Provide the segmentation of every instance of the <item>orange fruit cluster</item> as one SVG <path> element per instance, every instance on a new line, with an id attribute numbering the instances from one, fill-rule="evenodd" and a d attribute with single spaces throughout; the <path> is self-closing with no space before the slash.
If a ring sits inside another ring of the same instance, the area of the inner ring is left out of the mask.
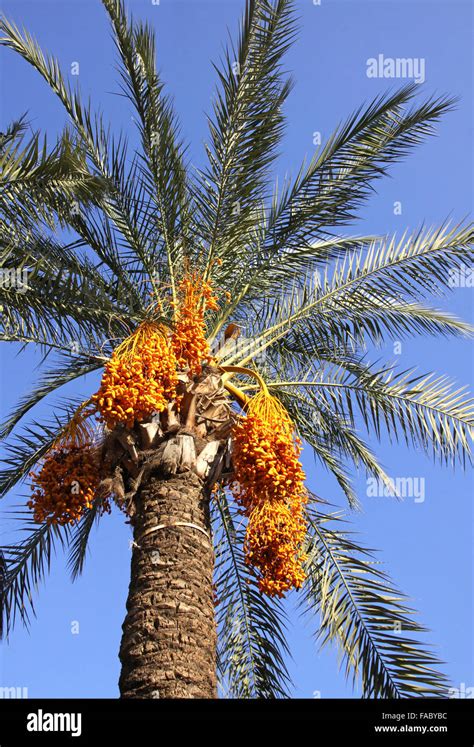
<path id="1" fill-rule="evenodd" d="M 304 515 L 307 494 L 304 484 L 305 475 L 299 460 L 302 443 L 294 437 L 294 428 L 286 411 L 280 403 L 266 393 L 261 392 L 248 404 L 246 417 L 239 420 L 234 429 L 233 438 L 233 462 L 236 481 L 231 488 L 236 501 L 242 506 L 248 519 L 244 549 L 247 563 L 258 571 L 260 590 L 270 596 L 282 596 L 291 588 L 300 588 L 304 579 L 303 563 L 305 559 L 302 548 L 306 530 Z"/>
<path id="2" fill-rule="evenodd" d="M 260 571 L 259 586 L 260 590 L 270 596 L 284 597 L 284 593 L 293 587 L 297 589 L 301 587 L 305 577 L 302 563 L 304 558 L 299 550 L 301 542 L 304 537 L 306 529 L 301 511 L 293 509 L 281 501 L 267 502 L 253 508 L 250 514 L 244 546 L 245 557 L 249 564 Z"/>
<path id="3" fill-rule="evenodd" d="M 132 428 L 135 421 L 144 421 L 155 412 L 162 411 L 170 400 L 175 398 L 178 381 L 177 376 L 177 361 L 170 342 L 168 330 L 163 326 L 150 322 L 145 322 L 116 349 L 105 367 L 100 387 L 92 400 L 109 429 L 113 429 L 118 423 L 123 424 L 128 428 Z"/>
<path id="4" fill-rule="evenodd" d="M 71 524 L 80 519 L 85 509 L 91 508 L 100 479 L 99 471 L 92 454 L 90 443 L 73 444 L 69 443 L 54 449 L 46 455 L 38 472 L 30 472 L 32 496 L 27 505 L 34 511 L 34 520 L 38 523 L 56 524 L 60 525 Z M 100 512 L 110 512 L 110 503 L 105 497 Z"/>
<path id="5" fill-rule="evenodd" d="M 179 369 L 188 369 L 192 376 L 201 374 L 202 369 L 202 363 L 211 361 L 210 349 L 206 336 L 205 314 L 206 310 L 218 310 L 217 298 L 210 283 L 204 280 L 197 271 L 185 274 L 178 287 L 178 300 L 175 306 L 176 318 L 176 323 L 172 338 L 172 343 Z"/>

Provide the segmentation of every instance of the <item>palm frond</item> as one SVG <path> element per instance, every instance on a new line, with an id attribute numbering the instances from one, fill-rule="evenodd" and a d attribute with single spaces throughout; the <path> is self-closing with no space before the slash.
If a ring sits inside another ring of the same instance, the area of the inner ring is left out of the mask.
<path id="1" fill-rule="evenodd" d="M 99 509 L 104 500 L 100 497 L 96 497 L 91 508 L 87 509 L 72 531 L 70 539 L 68 543 L 69 552 L 68 561 L 68 566 L 70 570 L 73 581 L 82 573 L 86 558 L 90 536 L 93 526 L 100 519 Z"/>
<path id="2" fill-rule="evenodd" d="M 27 116 L 26 112 L 16 120 L 7 125 L 5 132 L 0 133 L 0 152 L 3 153 L 6 147 L 10 145 L 12 141 L 16 141 L 24 135 L 28 128 Z"/>
<path id="3" fill-rule="evenodd" d="M 24 335 L 19 330 L 10 332 L 0 332 L 0 342 L 18 343 L 22 352 L 28 346 L 33 346 L 39 349 L 43 356 L 42 362 L 53 353 L 56 352 L 75 355 L 76 351 L 76 346 L 72 346 L 58 341 L 53 338 L 48 339 L 41 337 L 41 335 L 30 336 Z M 100 354 L 93 354 L 88 351 L 78 348 L 77 353 L 78 355 L 102 365 L 108 360 L 108 357 Z"/>
<path id="4" fill-rule="evenodd" d="M 302 289 L 297 282 L 286 292 L 260 302 L 258 312 L 261 333 L 254 336 L 247 347 L 241 345 L 237 355 L 231 356 L 225 363 L 244 365 L 253 357 L 260 355 L 277 341 L 291 334 L 295 327 L 310 327 L 335 320 L 330 329 L 331 334 L 336 335 L 342 324 L 342 335 L 350 333 L 359 346 L 367 336 L 370 341 L 380 342 L 388 328 L 387 319 L 394 320 L 406 334 L 423 330 L 468 333 L 471 329 L 433 310 L 424 312 L 410 303 L 431 293 L 439 294 L 452 287 L 452 272 L 459 271 L 472 257 L 474 246 L 473 225 L 449 227 L 445 225 L 435 229 L 422 230 L 397 242 L 395 237 L 374 243 L 367 251 L 348 253 L 329 273 L 313 275 Z M 250 305 L 246 315 L 251 319 L 258 310 Z"/>
<path id="5" fill-rule="evenodd" d="M 29 516 L 22 517 L 23 531 L 28 532 L 27 537 L 16 544 L 6 546 L 1 548 L 5 567 L 0 609 L 4 634 L 8 636 L 18 616 L 27 627 L 33 614 L 35 616 L 34 597 L 40 583 L 44 578 L 49 570 L 56 543 L 63 548 L 66 543 L 69 531 L 68 527 L 59 527 L 45 523 L 37 526 Z"/>
<path id="6" fill-rule="evenodd" d="M 15 332 L 26 337 L 35 336 L 59 340 L 67 344 L 75 340 L 79 346 L 95 349 L 103 343 L 104 338 L 111 337 L 114 331 L 123 331 L 130 317 L 130 307 L 125 299 L 119 299 L 114 292 L 112 280 L 98 270 L 97 266 L 84 256 L 79 256 L 80 242 L 67 245 L 32 229 L 24 240 L 11 245 L 0 226 L 0 266 L 4 279 L 0 286 L 0 302 L 3 306 L 1 328 L 7 335 Z"/>
<path id="7" fill-rule="evenodd" d="M 298 287 L 304 288 L 308 278 L 308 266 L 316 273 L 318 267 L 324 270 L 330 260 L 371 245 L 375 240 L 373 236 L 337 237 L 312 242 L 307 246 L 303 244 L 291 252 L 283 252 L 275 259 L 264 246 L 264 226 L 255 215 L 256 223 L 252 248 L 252 256 L 245 261 L 231 264 L 223 264 L 214 269 L 214 275 L 219 286 L 226 289 L 230 294 L 231 302 L 225 306 L 217 316 L 210 338 L 214 339 L 229 318 L 235 316 L 241 306 L 249 312 L 253 304 L 259 304 L 265 296 L 281 295 Z"/>
<path id="8" fill-rule="evenodd" d="M 279 198 L 275 197 L 270 217 L 268 241 L 279 251 L 283 247 L 290 248 L 318 237 L 318 233 L 325 227 L 333 228 L 352 222 L 356 217 L 356 209 L 372 193 L 374 181 L 387 174 L 388 167 L 400 160 L 425 138 L 434 133 L 434 126 L 443 114 L 452 109 L 456 100 L 445 97 L 432 98 L 407 110 L 403 108 L 413 99 L 417 84 L 410 83 L 394 93 L 380 95 L 365 108 L 361 107 L 331 136 L 325 145 L 316 152 L 307 169 L 303 165 L 293 185 L 287 185 Z"/>
<path id="9" fill-rule="evenodd" d="M 252 253 L 245 246 L 245 237 L 252 228 L 254 213 L 267 189 L 268 173 L 283 132 L 282 106 L 293 84 L 285 78 L 281 66 L 281 58 L 292 42 L 295 33 L 294 18 L 294 4 L 292 0 L 247 0 L 237 45 L 230 44 L 225 51 L 220 67 L 216 66 L 220 87 L 216 93 L 213 118 L 209 118 L 210 142 L 206 149 L 209 163 L 208 169 L 199 173 L 201 224 L 205 227 L 201 237 L 208 247 L 208 272 L 217 256 L 229 265 L 234 264 L 237 255 L 246 262 Z"/>
<path id="10" fill-rule="evenodd" d="M 111 20 L 122 65 L 120 71 L 125 93 L 132 102 L 139 117 L 139 127 L 142 143 L 142 174 L 154 207 L 154 218 L 162 239 L 168 265 L 168 278 L 174 294 L 177 265 L 186 235 L 192 207 L 184 159 L 184 149 L 179 134 L 179 127 L 169 98 L 163 93 L 163 85 L 156 70 L 155 57 L 155 37 L 150 25 L 137 23 L 127 16 L 123 0 L 102 0 Z M 153 281 L 157 251 L 143 247 L 140 258 Z"/>
<path id="11" fill-rule="evenodd" d="M 56 390 L 65 384 L 88 374 L 101 367 L 102 362 L 86 360 L 78 357 L 72 361 L 65 359 L 61 365 L 45 372 L 42 378 L 38 383 L 28 394 L 20 400 L 14 410 L 5 422 L 0 425 L 0 439 L 5 439 L 11 432 L 22 418 L 43 399 Z"/>
<path id="12" fill-rule="evenodd" d="M 463 464 L 472 457 L 470 443 L 474 427 L 474 400 L 466 393 L 466 387 L 456 387 L 446 376 L 422 375 L 413 370 L 398 372 L 389 367 L 379 370 L 369 366 L 358 365 L 349 371 L 339 368 L 324 368 L 311 372 L 305 379 L 275 382 L 268 385 L 276 392 L 284 391 L 306 405 L 308 411 L 317 413 L 318 426 L 325 422 L 321 413 L 330 413 L 341 427 L 346 419 L 352 429 L 356 424 L 355 413 L 359 413 L 368 432 L 373 433 L 380 440 L 385 434 L 397 441 L 403 439 L 406 444 L 421 448 L 440 460 L 453 466 L 459 461 Z"/>
<path id="13" fill-rule="evenodd" d="M 433 98 L 407 111 L 403 108 L 411 101 L 416 90 L 416 84 L 410 84 L 392 94 L 379 96 L 365 108 L 361 107 L 331 136 L 326 144 L 313 157 L 307 168 L 304 162 L 293 184 L 287 179 L 280 189 L 276 186 L 270 208 L 253 213 L 252 232 L 248 242 L 250 250 L 243 267 L 231 290 L 235 306 L 245 299 L 266 293 L 265 287 L 276 275 L 280 284 L 293 284 L 298 272 L 313 272 L 322 258 L 335 259 L 341 254 L 340 237 L 334 235 L 334 229 L 354 221 L 357 207 L 373 192 L 373 181 L 386 174 L 389 166 L 400 159 L 427 136 L 434 133 L 434 125 L 444 113 L 453 108 L 454 100 L 445 97 Z M 233 266 L 237 249 L 231 245 L 224 244 L 221 256 L 225 266 Z"/>
<path id="14" fill-rule="evenodd" d="M 318 613 L 320 620 L 316 637 L 321 647 L 334 642 L 340 651 L 346 676 L 361 684 L 364 698 L 441 697 L 447 697 L 448 679 L 439 669 L 440 663 L 434 654 L 421 645 L 419 635 L 426 630 L 416 620 L 407 599 L 394 585 L 376 560 L 373 552 L 357 543 L 345 527 L 339 528 L 343 519 L 337 515 L 325 515 L 313 508 L 310 512 L 307 546 L 308 559 L 306 565 L 307 577 L 304 588 L 305 613 Z"/>
<path id="15" fill-rule="evenodd" d="M 337 264 L 330 280 L 326 277 L 322 283 L 322 289 L 316 303 L 320 307 L 331 305 L 338 300 L 355 303 L 365 295 L 369 296 L 378 294 L 395 300 L 423 298 L 427 295 L 438 295 L 452 287 L 452 272 L 457 271 L 472 260 L 474 248 L 474 224 L 456 225 L 450 229 L 447 223 L 438 228 L 422 229 L 409 236 L 405 235 L 397 242 L 395 235 L 374 243 L 366 253 L 359 252 L 346 255 L 343 261 Z"/>
<path id="16" fill-rule="evenodd" d="M 75 201 L 79 204 L 101 200 L 107 184 L 102 180 L 91 175 L 86 168 L 83 151 L 69 137 L 67 129 L 61 136 L 53 149 L 48 151 L 46 140 L 41 145 L 39 132 L 33 133 L 27 142 L 23 143 L 24 137 L 23 128 L 13 128 L 12 132 L 18 133 L 16 137 L 10 136 L 4 143 L 0 153 L 0 214 L 4 220 L 9 222 L 14 236 L 16 224 L 27 225 L 31 221 L 44 222 L 54 228 L 54 211 L 60 200 Z"/>
<path id="17" fill-rule="evenodd" d="M 284 635 L 285 615 L 281 603 L 266 597 L 260 593 L 256 582 L 245 563 L 242 550 L 244 531 L 241 524 L 242 519 L 229 502 L 223 489 L 215 493 L 215 500 L 213 521 L 216 553 L 215 579 L 217 598 L 217 621 L 219 633 L 218 650 L 218 659 L 221 684 L 227 697 L 246 698 L 264 698 L 287 697 L 289 677 L 284 658 L 288 650 Z"/>
<path id="18" fill-rule="evenodd" d="M 117 143 L 106 127 L 100 114 L 93 115 L 90 105 L 84 106 L 81 101 L 79 91 L 72 89 L 63 76 L 59 63 L 54 57 L 44 54 L 34 38 L 25 29 L 21 30 L 12 22 L 2 16 L 0 20 L 0 44 L 16 52 L 41 75 L 52 91 L 57 95 L 70 118 L 76 134 L 86 151 L 92 175 L 104 180 L 108 183 L 107 199 L 102 200 L 101 206 L 108 217 L 113 221 L 120 217 L 120 226 L 116 226 L 122 232 L 131 249 L 138 257 L 147 240 L 138 231 L 129 210 L 129 204 L 123 198 L 123 193 L 117 180 L 117 175 L 123 172 L 125 144 L 121 138 Z"/>
<path id="19" fill-rule="evenodd" d="M 361 304 L 360 308 L 352 306 L 344 310 L 336 310 L 332 313 L 326 312 L 316 312 L 311 315 L 311 325 L 304 318 L 294 324 L 285 337 L 277 339 L 265 351 L 265 358 L 281 357 L 288 361 L 288 366 L 282 362 L 282 367 L 292 371 L 292 360 L 301 359 L 300 370 L 308 370 L 311 361 L 315 364 L 321 361 L 330 362 L 337 366 L 350 366 L 352 362 L 357 366 L 358 361 L 366 349 L 367 341 L 380 345 L 390 339 L 399 341 L 420 335 L 466 338 L 472 337 L 473 327 L 447 312 L 431 308 L 419 303 L 410 304 L 385 301 L 371 297 L 368 304 Z M 253 338 L 261 332 L 261 328 L 253 324 L 252 329 Z"/>

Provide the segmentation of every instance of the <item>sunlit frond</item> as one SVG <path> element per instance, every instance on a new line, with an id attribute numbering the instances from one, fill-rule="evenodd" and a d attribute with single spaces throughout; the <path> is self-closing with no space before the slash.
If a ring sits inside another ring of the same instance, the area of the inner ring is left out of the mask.
<path id="1" fill-rule="evenodd" d="M 48 573 L 55 546 L 64 547 L 68 538 L 68 528 L 45 524 L 37 525 L 32 521 L 30 511 L 24 516 L 20 514 L 23 532 L 27 532 L 27 537 L 15 544 L 2 547 L 4 566 L 4 577 L 0 602 L 0 611 L 3 633 L 7 636 L 15 623 L 18 616 L 25 625 L 29 625 L 31 618 L 35 611 L 33 594 Z"/>
<path id="2" fill-rule="evenodd" d="M 238 258 L 247 262 L 252 256 L 252 249 L 246 246 L 247 235 L 253 230 L 255 213 L 268 189 L 268 173 L 283 132 L 282 106 L 292 86 L 284 73 L 280 62 L 294 35 L 294 0 L 248 0 L 237 44 L 229 43 L 220 66 L 216 67 L 220 88 L 216 93 L 213 117 L 209 118 L 210 144 L 206 147 L 209 164 L 206 170 L 200 172 L 199 206 L 201 213 L 200 235 L 208 247 L 208 273 L 215 258 L 219 258 L 229 270 Z"/>
<path id="3" fill-rule="evenodd" d="M 258 589 L 257 581 L 251 574 L 243 556 L 243 535 L 242 518 L 231 505 L 224 490 L 220 490 L 215 496 L 213 523 L 215 535 L 216 559 L 215 578 L 217 601 L 216 611 L 219 636 L 218 655 L 221 688 L 225 697 L 248 698 L 265 698 L 284 697 L 288 695 L 289 677 L 284 657 L 288 652 L 285 636 L 286 616 L 281 603 L 264 597 Z"/>
<path id="4" fill-rule="evenodd" d="M 312 507 L 310 514 L 307 546 L 308 560 L 306 565 L 307 577 L 304 593 L 305 612 L 319 615 L 319 626 L 316 637 L 321 647 L 334 642 L 340 651 L 346 677 L 351 678 L 354 684 L 360 684 L 364 698 L 437 697 L 447 697 L 449 682 L 440 669 L 441 664 L 437 656 L 422 645 L 420 635 L 427 631 L 416 621 L 408 599 L 394 586 L 372 551 L 357 543 L 339 514 L 324 514 Z"/>

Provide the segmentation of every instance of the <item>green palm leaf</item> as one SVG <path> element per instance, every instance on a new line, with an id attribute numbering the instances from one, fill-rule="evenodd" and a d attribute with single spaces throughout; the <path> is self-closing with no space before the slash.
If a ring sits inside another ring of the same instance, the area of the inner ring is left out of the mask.
<path id="1" fill-rule="evenodd" d="M 282 391 L 306 404 L 308 412 L 331 413 L 338 418 L 337 423 L 342 425 L 344 418 L 354 428 L 356 407 L 362 417 L 365 427 L 380 439 L 386 434 L 396 440 L 403 439 L 407 445 L 419 446 L 439 459 L 454 465 L 459 459 L 462 463 L 471 458 L 470 442 L 474 425 L 473 399 L 466 394 L 466 387 L 455 388 L 447 377 L 422 376 L 413 371 L 395 373 L 391 368 L 380 371 L 361 365 L 358 370 L 353 366 L 350 372 L 343 369 L 321 369 L 317 372 L 310 372 L 306 379 L 277 382 L 269 385 L 276 392 Z M 317 430 L 322 419 L 318 418 L 312 418 Z"/>
<path id="2" fill-rule="evenodd" d="M 286 618 L 281 603 L 264 598 L 258 590 L 257 584 L 244 560 L 242 546 L 244 532 L 241 525 L 241 518 L 229 504 L 224 490 L 220 490 L 215 496 L 214 521 L 216 556 L 215 579 L 217 599 L 216 615 L 219 633 L 218 656 L 221 687 L 226 697 L 249 698 L 271 698 L 288 696 L 289 677 L 284 658 L 288 650 L 284 634 Z"/>
<path id="3" fill-rule="evenodd" d="M 213 119 L 209 119 L 210 143 L 207 147 L 209 167 L 199 175 L 201 222 L 200 236 L 208 247 L 208 272 L 215 257 L 219 257 L 228 268 L 238 256 L 244 262 L 250 257 L 244 237 L 253 229 L 255 211 L 265 193 L 269 167 L 276 155 L 276 149 L 283 133 L 282 106 L 291 89 L 291 82 L 285 78 L 281 65 L 282 56 L 288 48 L 294 35 L 294 3 L 290 0 L 277 0 L 274 4 L 266 0 L 248 0 L 236 48 L 231 43 L 227 48 L 220 68 L 216 66 L 220 87 L 216 94 Z"/>
<path id="4" fill-rule="evenodd" d="M 30 623 L 31 615 L 35 614 L 33 594 L 50 569 L 51 560 L 56 546 L 65 547 L 68 537 L 68 528 L 45 524 L 38 525 L 33 522 L 28 511 L 28 516 L 21 516 L 24 531 L 28 532 L 27 537 L 16 544 L 3 547 L 4 575 L 0 600 L 0 607 L 1 627 L 4 634 L 8 635 L 18 616 L 26 626 Z"/>
<path id="5" fill-rule="evenodd" d="M 92 361 L 78 358 L 72 361 L 64 361 L 63 365 L 54 369 L 47 371 L 40 382 L 35 386 L 29 394 L 20 400 L 17 406 L 6 421 L 0 427 L 0 438 L 5 439 L 11 432 L 22 418 L 43 399 L 63 385 L 75 380 L 80 377 L 92 372 L 102 366 L 102 362 Z"/>
<path id="6" fill-rule="evenodd" d="M 438 669 L 440 663 L 435 655 L 421 646 L 418 635 L 426 631 L 414 618 L 406 597 L 395 587 L 374 557 L 373 552 L 358 544 L 344 526 L 339 529 L 342 519 L 336 515 L 324 515 L 312 508 L 310 515 L 307 549 L 308 555 L 304 602 L 306 607 L 305 612 L 317 613 L 321 619 L 316 638 L 322 647 L 329 642 L 335 642 L 341 654 L 346 676 L 361 683 L 364 698 L 447 697 L 448 680 Z"/>
<path id="7" fill-rule="evenodd" d="M 175 280 L 179 265 L 182 238 L 186 235 L 192 207 L 184 161 L 184 149 L 179 137 L 179 127 L 169 98 L 164 95 L 163 86 L 156 69 L 155 60 L 155 38 L 152 29 L 147 25 L 134 23 L 132 19 L 128 20 L 123 0 L 102 0 L 111 20 L 122 65 L 121 74 L 125 93 L 132 102 L 139 116 L 139 127 L 142 144 L 141 172 L 153 208 L 154 222 L 159 228 L 158 237 L 162 243 L 168 266 L 167 278 L 170 282 L 175 297 Z M 150 238 L 145 246 L 141 246 L 138 255 L 150 278 L 154 281 L 155 262 L 160 253 L 161 243 L 154 247 Z"/>
<path id="8" fill-rule="evenodd" d="M 79 575 L 83 572 L 91 533 L 94 526 L 100 519 L 100 515 L 99 510 L 103 502 L 102 497 L 97 497 L 94 501 L 91 508 L 86 510 L 71 532 L 70 542 L 68 543 L 69 551 L 68 564 L 71 574 L 72 580 L 77 579 Z"/>

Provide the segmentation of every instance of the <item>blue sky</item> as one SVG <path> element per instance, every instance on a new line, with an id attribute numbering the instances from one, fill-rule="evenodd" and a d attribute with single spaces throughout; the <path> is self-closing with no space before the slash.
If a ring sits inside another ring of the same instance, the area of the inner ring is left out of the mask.
<path id="1" fill-rule="evenodd" d="M 472 4 L 468 2 L 354 2 L 298 0 L 301 25 L 299 38 L 287 57 L 287 67 L 297 82 L 286 108 L 288 123 L 277 173 L 296 173 L 303 158 L 313 154 L 313 133 L 320 132 L 324 140 L 358 105 L 403 82 L 366 77 L 367 59 L 378 56 L 424 58 L 426 79 L 419 96 L 446 93 L 461 97 L 456 111 L 444 117 L 437 134 L 391 171 L 391 178 L 377 184 L 376 191 L 353 232 L 382 233 L 440 223 L 450 216 L 462 220 L 472 209 Z M 474 687 L 473 634 L 472 475 L 438 467 L 417 451 L 384 443 L 375 448 L 390 476 L 425 478 L 425 500 L 367 497 L 365 475 L 354 475 L 364 511 L 350 516 L 362 542 L 381 551 L 381 558 L 399 586 L 409 595 L 443 661 L 454 687 Z M 85 573 L 72 585 L 61 553 L 53 562 L 51 573 L 37 596 L 37 617 L 29 632 L 18 626 L 0 655 L 0 685 L 28 688 L 29 697 L 117 697 L 118 651 L 129 576 L 129 528 L 118 511 L 105 517 L 94 535 Z M 206 124 L 215 77 L 210 61 L 218 59 L 228 29 L 235 30 L 243 1 L 129 0 L 135 14 L 150 21 L 157 30 L 159 68 L 172 93 L 194 164 L 202 163 Z M 105 14 L 98 0 L 2 0 L 5 14 L 27 26 L 45 49 L 57 55 L 67 74 L 78 61 L 80 90 L 100 105 L 115 129 L 132 127 L 130 105 L 119 97 L 113 46 Z M 28 110 L 31 124 L 54 137 L 65 121 L 61 106 L 33 70 L 11 53 L 1 51 L 1 127 Z M 302 620 L 289 599 L 291 660 L 289 666 L 295 682 L 294 696 L 351 697 L 353 692 L 338 669 L 337 654 L 331 650 L 318 653 L 311 639 L 314 621 Z M 377 355 L 396 362 L 402 370 L 417 365 L 421 372 L 438 370 L 465 384 L 472 380 L 472 350 L 466 342 L 419 338 L 403 345 L 396 355 L 391 341 Z M 2 346 L 1 413 L 3 417 L 36 380 L 38 358 L 32 351 L 15 358 L 15 349 Z M 306 453 L 305 464 L 311 488 L 332 502 L 344 505 L 333 480 Z M 472 321 L 473 288 L 462 287 L 436 304 Z M 1 545 L 14 538 L 6 510 L 23 499 L 23 488 L 3 503 Z M 63 390 L 79 397 L 95 390 L 97 375 Z M 37 419 L 49 418 L 55 398 L 36 409 Z M 401 201 L 402 215 L 394 215 L 394 202 Z"/>

